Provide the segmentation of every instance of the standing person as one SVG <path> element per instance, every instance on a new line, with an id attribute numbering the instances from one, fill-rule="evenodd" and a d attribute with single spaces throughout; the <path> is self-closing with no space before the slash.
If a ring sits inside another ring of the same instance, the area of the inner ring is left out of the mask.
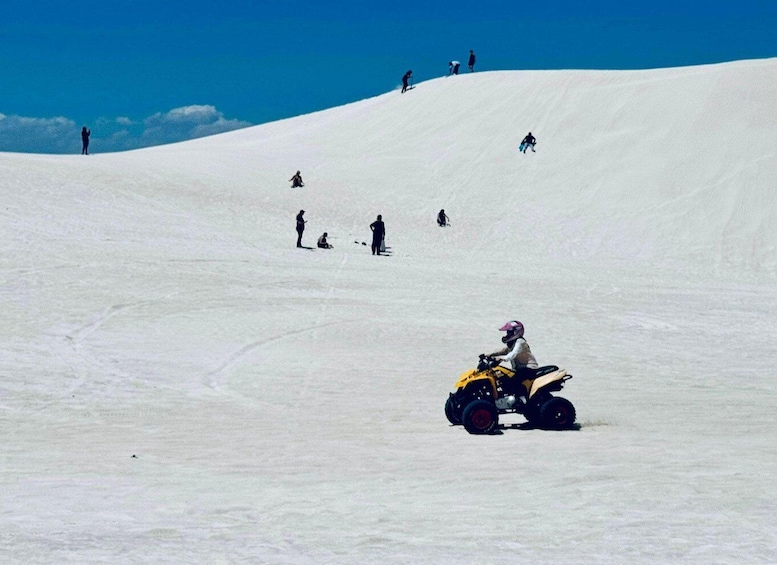
<path id="1" fill-rule="evenodd" d="M 401 93 L 407 92 L 405 91 L 408 90 L 408 82 L 412 76 L 412 70 L 409 70 L 403 75 L 402 80 L 403 85 Z"/>
<path id="2" fill-rule="evenodd" d="M 438 214 L 437 221 L 437 222 L 440 227 L 444 227 L 448 225 L 448 219 L 449 219 L 445 213 L 444 209 L 441 209 Z"/>
<path id="3" fill-rule="evenodd" d="M 89 138 L 91 134 L 91 130 L 88 130 L 84 125 L 81 132 L 82 142 L 82 155 L 88 155 Z"/>
<path id="4" fill-rule="evenodd" d="M 303 216 L 305 212 L 304 210 L 300 210 L 300 211 L 296 217 L 296 230 L 298 234 L 297 242 L 296 247 L 302 247 L 302 237 L 305 227 L 306 220 L 304 220 Z"/>
<path id="5" fill-rule="evenodd" d="M 369 225 L 372 232 L 372 243 L 371 247 L 373 255 L 380 255 L 382 243 L 385 236 L 385 226 L 382 220 L 382 215 L 378 215 L 376 221 Z"/>
<path id="6" fill-rule="evenodd" d="M 449 76 L 452 74 L 457 76 L 460 65 L 460 62 L 456 61 L 450 61 L 449 64 Z"/>
<path id="7" fill-rule="evenodd" d="M 473 50 L 470 50 L 469 52 L 468 67 L 471 73 L 472 71 L 473 73 L 476 59 L 476 57 Z"/>
<path id="8" fill-rule="evenodd" d="M 526 149 L 531 148 L 532 152 L 536 152 L 534 148 L 537 141 L 530 131 L 522 141 L 519 148 L 519 152 L 523 152 L 525 155 Z"/>

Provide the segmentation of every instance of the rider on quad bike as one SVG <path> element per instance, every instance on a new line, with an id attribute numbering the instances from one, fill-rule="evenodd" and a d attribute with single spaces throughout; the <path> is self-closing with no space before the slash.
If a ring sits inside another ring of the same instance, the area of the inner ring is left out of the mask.
<path id="1" fill-rule="evenodd" d="M 508 321 L 498 330 L 507 332 L 501 341 L 505 344 L 504 348 L 486 355 L 494 358 L 500 362 L 505 362 L 509 361 L 517 376 L 522 376 L 521 373 L 527 373 L 526 369 L 538 370 L 538 364 L 527 342 L 524 338 L 524 325 L 519 321 Z"/>
<path id="2" fill-rule="evenodd" d="M 499 362 L 509 362 L 515 373 L 516 378 L 514 382 L 519 383 L 526 378 L 532 378 L 539 366 L 524 336 L 525 326 L 519 321 L 513 320 L 505 323 L 499 330 L 507 333 L 501 338 L 505 346 L 499 350 L 485 355 Z M 517 402 L 525 403 L 525 396 L 522 390 Z"/>
<path id="3" fill-rule="evenodd" d="M 574 407 L 568 400 L 551 394 L 562 389 L 566 381 L 573 377 L 566 370 L 554 365 L 539 367 L 523 335 L 524 328 L 521 322 L 513 320 L 503 325 L 500 330 L 508 333 L 502 338 L 505 348 L 488 355 L 482 353 L 478 367 L 462 374 L 445 404 L 445 414 L 452 425 L 463 424 L 467 432 L 478 434 L 489 433 L 497 428 L 499 414 L 517 413 L 524 415 L 530 425 L 547 429 L 567 429 L 573 426 L 576 416 Z M 501 361 L 510 361 L 512 370 L 500 365 Z"/>

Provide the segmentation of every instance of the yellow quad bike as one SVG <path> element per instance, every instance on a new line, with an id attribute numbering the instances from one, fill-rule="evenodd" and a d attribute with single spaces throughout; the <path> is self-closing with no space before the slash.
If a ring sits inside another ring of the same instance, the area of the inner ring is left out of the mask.
<path id="1" fill-rule="evenodd" d="M 573 376 L 556 366 L 547 366 L 534 370 L 528 369 L 517 376 L 514 371 L 500 365 L 496 359 L 481 354 L 477 368 L 463 373 L 445 404 L 445 414 L 453 425 L 463 425 L 470 434 L 484 434 L 493 432 L 497 428 L 499 414 L 522 413 L 532 427 L 547 429 L 572 429 L 576 416 L 575 408 L 568 400 L 550 394 L 562 389 L 566 381 Z"/>

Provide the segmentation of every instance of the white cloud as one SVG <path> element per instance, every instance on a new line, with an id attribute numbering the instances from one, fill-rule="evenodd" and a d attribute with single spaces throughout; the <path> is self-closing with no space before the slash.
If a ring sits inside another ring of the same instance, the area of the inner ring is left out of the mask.
<path id="1" fill-rule="evenodd" d="M 165 113 L 157 113 L 147 118 L 142 122 L 145 128 L 140 137 L 143 146 L 155 145 L 207 136 L 249 126 L 250 123 L 239 120 L 226 119 L 223 114 L 212 105 L 192 105 L 173 109 Z"/>
<path id="2" fill-rule="evenodd" d="M 164 114 L 160 113 L 155 114 L 145 120 L 145 124 L 172 123 L 196 123 L 209 122 L 223 118 L 223 114 L 217 111 L 215 107 L 210 105 L 191 105 L 188 106 L 176 108 Z"/>
<path id="3" fill-rule="evenodd" d="M 44 118 L 34 118 L 11 115 L 0 114 L 0 151 L 27 152 L 59 153 L 80 152 L 80 142 L 79 129 L 74 121 L 64 117 Z"/>
<path id="4" fill-rule="evenodd" d="M 212 105 L 190 105 L 173 109 L 167 112 L 159 112 L 137 122 L 123 115 L 114 119 L 102 118 L 95 120 L 90 145 L 90 152 L 101 153 L 133 149 L 176 142 L 225 132 L 250 126 L 250 122 L 234 119 L 228 119 Z M 10 116 L 0 113 L 0 151 L 48 153 L 80 153 L 81 147 L 80 128 L 75 121 L 64 117 L 46 118 L 34 118 L 18 116 Z"/>

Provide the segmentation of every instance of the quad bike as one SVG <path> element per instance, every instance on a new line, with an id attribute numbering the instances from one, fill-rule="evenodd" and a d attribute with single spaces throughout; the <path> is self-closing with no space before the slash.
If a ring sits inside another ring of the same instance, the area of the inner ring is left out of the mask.
<path id="1" fill-rule="evenodd" d="M 548 366 L 516 372 L 500 365 L 496 359 L 481 354 L 477 368 L 463 373 L 445 404 L 445 413 L 449 421 L 455 425 L 462 424 L 470 434 L 488 434 L 497 428 L 499 414 L 522 413 L 531 426 L 546 429 L 567 429 L 572 427 L 576 417 L 575 408 L 568 400 L 550 394 L 562 389 L 566 381 L 573 376 L 556 366 Z"/>

